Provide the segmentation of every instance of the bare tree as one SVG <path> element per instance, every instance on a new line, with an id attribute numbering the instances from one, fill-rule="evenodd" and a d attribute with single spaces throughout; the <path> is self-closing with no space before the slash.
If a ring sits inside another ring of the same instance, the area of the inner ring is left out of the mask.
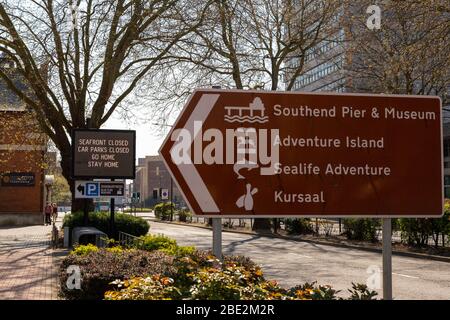
<path id="1" fill-rule="evenodd" d="M 190 77 L 190 87 L 218 85 L 225 88 L 279 90 L 292 90 L 297 79 L 305 70 L 307 54 L 313 51 L 319 43 L 336 39 L 341 1 L 332 0 L 214 0 L 210 6 L 204 23 L 190 35 L 175 45 L 171 53 L 178 62 L 177 68 L 190 70 L 189 74 L 196 73 Z M 267 219 L 256 219 L 254 229 L 269 229 L 270 225 Z M 186 88 L 175 84 L 175 88 Z"/>
<path id="2" fill-rule="evenodd" d="M 380 4 L 382 22 L 380 30 L 368 30 L 366 23 L 367 16 L 365 9 L 371 1 L 351 2 L 348 6 L 349 14 L 345 26 L 348 38 L 348 50 L 349 54 L 348 70 L 353 79 L 352 87 L 357 91 L 381 93 L 432 95 L 440 95 L 444 101 L 444 105 L 449 103 L 450 79 L 450 48 L 448 44 L 450 40 L 450 18 L 448 1 L 442 0 L 431 0 L 425 1 L 408 0 L 404 1 L 385 1 Z"/>
<path id="3" fill-rule="evenodd" d="M 205 5 L 200 2 L 173 0 L 68 0 L 29 0 L 25 1 L 5 0 L 0 5 L 0 52 L 15 63 L 15 69 L 26 80 L 26 89 L 18 86 L 7 72 L 0 70 L 0 79 L 31 108 L 42 129 L 54 143 L 61 153 L 63 174 L 70 184 L 73 192 L 73 182 L 70 177 L 71 165 L 71 148 L 70 133 L 73 128 L 87 128 L 87 117 L 91 118 L 91 128 L 100 128 L 119 108 L 126 108 L 125 104 L 132 93 L 152 70 L 161 66 L 168 60 L 168 53 L 177 43 L 194 30 L 202 21 Z"/>
<path id="4" fill-rule="evenodd" d="M 208 17 L 202 25 L 196 32 L 179 43 L 175 47 L 175 56 L 181 61 L 188 62 L 195 65 L 202 81 L 206 79 L 218 85 L 243 89 L 291 90 L 295 82 L 295 78 L 304 71 L 306 53 L 314 48 L 320 42 L 332 38 L 337 29 L 336 18 L 339 12 L 339 1 L 305 0 L 298 1 L 282 0 L 215 0 L 209 8 Z M 282 80 L 286 73 L 290 74 L 289 81 L 285 84 Z M 296 63 L 288 63 L 294 59 Z"/>

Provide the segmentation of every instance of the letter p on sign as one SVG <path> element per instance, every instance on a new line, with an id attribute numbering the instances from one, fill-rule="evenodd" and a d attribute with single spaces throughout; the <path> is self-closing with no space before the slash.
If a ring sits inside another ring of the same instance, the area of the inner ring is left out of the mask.
<path id="1" fill-rule="evenodd" d="M 99 185 L 96 183 L 87 183 L 86 186 L 86 195 L 91 196 L 98 196 L 99 194 Z"/>

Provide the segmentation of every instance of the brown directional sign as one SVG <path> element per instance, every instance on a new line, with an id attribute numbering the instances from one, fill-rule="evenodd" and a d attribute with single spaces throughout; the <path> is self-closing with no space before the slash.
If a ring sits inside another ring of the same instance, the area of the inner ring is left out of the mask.
<path id="1" fill-rule="evenodd" d="M 115 179 L 135 179 L 135 131 L 115 130 L 98 130 L 76 129 L 72 132 L 73 152 L 73 159 L 72 174 L 73 178 L 80 179 L 106 178 Z"/>
<path id="2" fill-rule="evenodd" d="M 184 196 L 195 214 L 207 216 L 242 217 L 319 216 L 342 217 L 437 217 L 443 214 L 443 175 L 441 101 L 438 97 L 346 94 L 328 94 L 227 90 L 195 90 L 162 146 L 160 152 Z"/>

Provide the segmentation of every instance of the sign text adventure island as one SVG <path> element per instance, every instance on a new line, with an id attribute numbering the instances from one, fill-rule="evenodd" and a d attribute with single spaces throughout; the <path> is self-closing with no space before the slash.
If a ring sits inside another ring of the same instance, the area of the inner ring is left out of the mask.
<path id="1" fill-rule="evenodd" d="M 443 214 L 443 178 L 441 101 L 438 97 L 344 94 L 325 94 L 227 90 L 195 90 L 159 151 L 194 213 L 198 215 L 229 217 L 333 216 L 388 217 L 437 217 Z"/>

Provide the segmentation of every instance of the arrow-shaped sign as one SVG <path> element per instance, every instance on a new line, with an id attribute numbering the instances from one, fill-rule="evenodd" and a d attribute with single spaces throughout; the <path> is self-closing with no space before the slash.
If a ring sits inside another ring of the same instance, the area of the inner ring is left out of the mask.
<path id="1" fill-rule="evenodd" d="M 77 188 L 78 192 L 82 193 L 80 194 L 83 195 L 85 194 L 85 188 L 84 186 L 80 184 Z"/>
<path id="2" fill-rule="evenodd" d="M 207 216 L 238 217 L 324 216 L 335 217 L 421 217 L 440 216 L 443 212 L 443 180 L 441 102 L 437 97 L 417 96 L 341 94 L 201 89 L 193 93 L 161 147 L 160 154 L 194 214 Z"/>
<path id="3" fill-rule="evenodd" d="M 216 204 L 204 182 L 192 162 L 186 161 L 188 163 L 178 163 L 178 169 L 182 177 L 190 187 L 190 190 L 202 211 L 208 213 L 219 213 L 219 209 Z M 195 140 L 199 138 L 199 134 L 201 130 L 201 125 L 208 116 L 220 95 L 218 94 L 206 94 L 201 96 L 194 109 L 183 128 L 189 133 L 186 145 L 191 145 Z M 172 146 L 170 153 L 172 158 L 176 157 L 176 149 Z M 180 139 L 179 135 L 184 131 L 179 131 L 174 134 L 173 138 L 176 140 Z M 191 153 L 191 149 L 189 146 L 186 150 L 187 153 Z"/>

